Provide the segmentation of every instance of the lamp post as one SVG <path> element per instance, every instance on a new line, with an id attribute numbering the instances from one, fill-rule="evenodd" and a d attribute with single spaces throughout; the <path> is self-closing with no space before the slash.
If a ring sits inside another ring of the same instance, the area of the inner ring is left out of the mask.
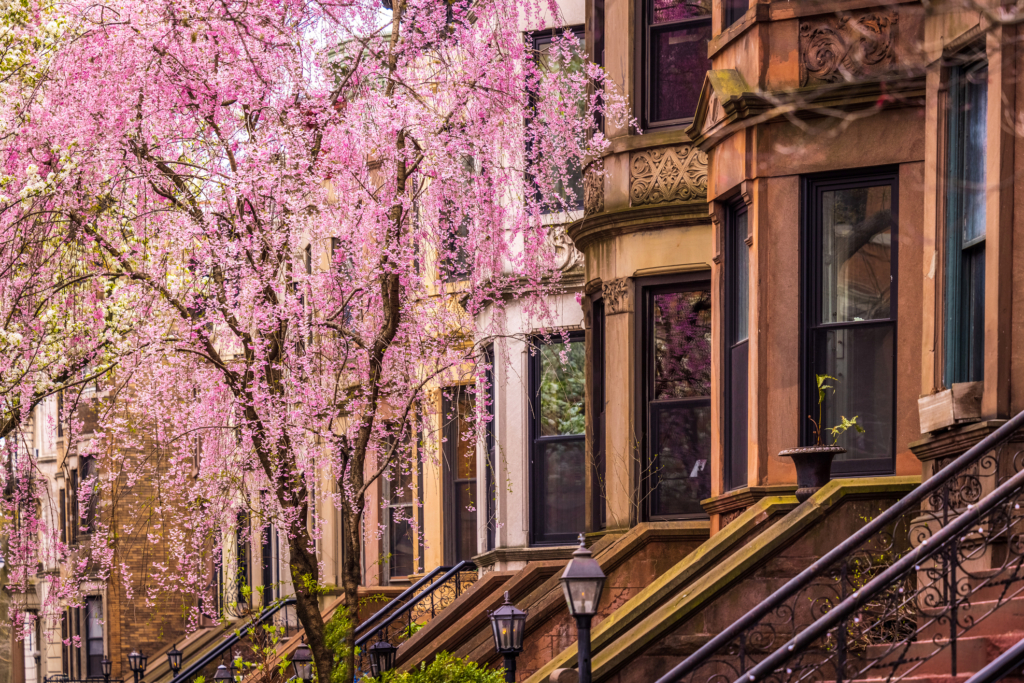
<path id="1" fill-rule="evenodd" d="M 578 631 L 578 666 L 580 683 L 591 683 L 591 656 L 590 627 L 592 617 L 596 614 L 606 576 L 585 545 L 584 534 L 579 534 L 580 546 L 576 551 L 560 578 L 570 614 L 576 619 Z"/>
<path id="2" fill-rule="evenodd" d="M 496 650 L 504 657 L 505 679 L 506 683 L 515 683 L 516 657 L 522 652 L 527 612 L 520 610 L 511 604 L 507 590 L 504 594 L 505 603 L 500 607 L 489 613 Z"/>
<path id="3" fill-rule="evenodd" d="M 109 682 L 110 677 L 112 672 L 112 662 L 105 656 L 101 661 L 101 669 L 103 677 L 105 682 Z"/>
<path id="4" fill-rule="evenodd" d="M 128 660 L 129 668 L 133 673 L 135 682 L 138 683 L 141 681 L 147 667 L 148 660 L 148 656 L 138 651 L 134 651 L 128 655 Z"/>
<path id="5" fill-rule="evenodd" d="M 397 648 L 386 641 L 381 640 L 375 643 L 368 648 L 369 659 L 371 671 L 371 675 L 376 678 L 381 674 L 394 668 Z"/>
<path id="6" fill-rule="evenodd" d="M 312 680 L 312 670 L 313 660 L 310 649 L 304 641 L 296 649 L 292 657 L 292 661 L 295 677 L 304 683 L 307 683 Z"/>
<path id="7" fill-rule="evenodd" d="M 183 653 L 174 646 L 172 646 L 172 649 L 167 653 L 168 663 L 170 669 L 172 673 L 172 679 L 175 678 L 182 667 L 182 663 Z"/>

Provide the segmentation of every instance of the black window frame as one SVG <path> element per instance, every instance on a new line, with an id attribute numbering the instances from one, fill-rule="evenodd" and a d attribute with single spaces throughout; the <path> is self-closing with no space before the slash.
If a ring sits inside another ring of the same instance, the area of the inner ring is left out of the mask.
<path id="1" fill-rule="evenodd" d="M 276 530 L 272 524 L 266 524 L 262 530 L 261 537 L 261 561 L 262 587 L 262 597 L 263 605 L 268 605 L 276 599 L 278 590 L 277 564 L 277 559 L 279 552 L 279 538 Z"/>
<path id="2" fill-rule="evenodd" d="M 417 508 L 417 492 L 413 482 L 418 480 L 418 468 L 403 475 L 396 473 L 395 468 L 402 468 L 401 458 L 397 458 L 391 466 L 390 478 L 381 476 L 381 488 L 382 498 L 385 502 L 384 510 L 387 517 L 384 527 L 385 533 L 381 543 L 388 558 L 386 565 L 387 574 L 386 579 L 387 583 L 396 580 L 406 580 L 417 571 L 416 547 L 411 548 L 409 560 L 409 571 L 405 573 L 398 573 L 396 564 L 397 552 L 397 532 L 399 528 L 391 511 L 400 507 L 406 510 L 403 519 L 412 519 L 416 517 L 415 512 Z M 395 493 L 393 486 L 395 481 L 400 475 L 407 478 L 408 496 L 409 501 L 396 503 L 392 498 Z"/>
<path id="3" fill-rule="evenodd" d="M 705 26 L 712 30 L 712 11 L 703 16 L 654 24 L 652 20 L 655 0 L 636 0 L 638 19 L 637 24 L 640 34 L 637 41 L 637 58 L 639 94 L 638 100 L 641 104 L 640 120 L 643 127 L 647 130 L 689 125 L 693 121 L 698 102 L 693 103 L 694 111 L 685 117 L 674 119 L 652 120 L 653 102 L 652 98 L 654 89 L 652 78 L 656 75 L 652 66 L 652 33 L 680 28 Z M 707 67 L 711 69 L 711 62 L 709 58 Z"/>
<path id="4" fill-rule="evenodd" d="M 983 49 L 976 48 L 956 57 L 956 62 L 949 67 L 946 115 L 946 209 L 944 219 L 945 266 L 943 301 L 943 383 L 948 389 L 953 383 L 984 381 L 985 295 L 986 224 L 987 214 L 982 219 L 982 234 L 965 242 L 963 233 L 968 217 L 961 200 L 968 194 L 960 190 L 971 180 L 966 177 L 963 158 L 968 152 L 966 142 L 966 90 L 970 88 L 971 80 L 981 71 L 985 72 L 983 92 L 987 110 L 988 61 Z M 981 190 L 983 208 L 986 197 L 984 186 Z M 986 120 L 985 130 L 986 138 L 988 133 Z"/>
<path id="5" fill-rule="evenodd" d="M 103 603 L 102 596 L 97 595 L 85 596 L 85 634 L 83 650 L 86 662 L 86 669 L 87 677 L 91 679 L 103 678 L 102 666 L 101 662 L 104 658 L 103 635 Z M 99 622 L 100 634 L 98 638 L 92 637 L 90 623 L 92 616 L 92 607 L 95 603 L 99 605 Z M 91 644 L 99 640 L 99 654 L 93 654 Z"/>
<path id="6" fill-rule="evenodd" d="M 833 462 L 831 477 L 861 477 L 890 475 L 895 472 L 897 417 L 898 342 L 899 242 L 899 167 L 886 166 L 831 173 L 802 176 L 801 216 L 803 257 L 801 261 L 801 364 L 801 443 L 806 446 L 815 444 L 813 423 L 805 416 L 817 414 L 816 363 L 813 335 L 833 329 L 891 326 L 893 343 L 892 414 L 891 457 L 887 462 L 883 459 L 865 459 Z M 839 323 L 818 323 L 822 308 L 821 265 L 821 237 L 820 194 L 826 191 L 875 187 L 886 184 L 891 185 L 891 274 L 889 319 L 885 320 L 870 320 Z"/>
<path id="7" fill-rule="evenodd" d="M 485 371 L 485 376 L 487 400 L 487 409 L 490 418 L 486 426 L 485 437 L 485 457 L 484 468 L 486 499 L 486 528 L 485 551 L 493 550 L 496 546 L 496 531 L 495 527 L 497 522 L 496 511 L 496 436 L 495 432 L 496 410 L 495 369 L 494 365 L 495 359 L 494 344 L 484 345 L 483 352 L 484 363 L 488 366 Z"/>
<path id="8" fill-rule="evenodd" d="M 458 550 L 463 540 L 461 536 L 460 513 L 457 505 L 456 486 L 469 484 L 473 499 L 477 498 L 477 483 L 479 476 L 478 469 L 473 478 L 457 479 L 457 468 L 453 466 L 458 455 L 458 444 L 461 438 L 459 404 L 461 399 L 468 398 L 472 409 L 474 397 L 469 387 L 464 385 L 446 386 L 442 392 L 442 432 L 445 438 L 442 448 L 444 523 L 445 528 L 443 553 L 445 565 L 453 566 L 460 561 L 472 559 L 471 557 L 458 557 Z M 478 516 L 478 507 L 474 506 L 477 510 L 470 514 L 474 519 L 472 543 L 474 557 L 478 552 L 477 538 Z"/>
<path id="9" fill-rule="evenodd" d="M 585 530 L 586 521 L 585 506 L 585 495 L 581 496 L 580 527 L 578 531 L 546 534 L 542 536 L 539 532 L 537 524 L 543 517 L 543 502 L 536 492 L 540 490 L 538 482 L 542 472 L 535 464 L 537 457 L 537 444 L 581 442 L 583 449 L 583 462 L 581 466 L 586 467 L 585 445 L 586 441 L 585 429 L 581 434 L 552 436 L 540 436 L 542 414 L 536 398 L 540 391 L 540 384 L 542 356 L 540 350 L 541 346 L 565 343 L 560 333 L 552 333 L 550 337 L 536 336 L 531 339 L 530 344 L 536 350 L 529 359 L 528 380 L 529 430 L 528 457 L 529 505 L 530 514 L 528 539 L 531 547 L 557 546 L 577 543 L 579 533 Z M 582 330 L 566 331 L 569 343 L 586 343 L 586 333 Z"/>
<path id="10" fill-rule="evenodd" d="M 591 380 L 588 384 L 593 408 L 590 412 L 592 428 L 592 446 L 593 460 L 591 464 L 591 524 L 593 529 L 598 530 L 607 528 L 607 470 L 606 447 L 606 409 L 607 405 L 606 386 L 606 316 L 605 303 L 602 295 L 599 293 L 591 297 L 590 362 Z"/>
<path id="11" fill-rule="evenodd" d="M 723 385 L 724 390 L 723 469 L 723 490 L 728 491 L 739 489 L 748 485 L 749 372 L 749 284 L 750 246 L 747 242 L 750 231 L 748 206 L 743 200 L 737 200 L 727 204 L 724 225 L 723 253 L 725 314 L 723 318 Z M 739 281 L 737 253 L 741 248 L 747 250 L 746 272 L 747 300 L 746 312 L 748 316 L 746 336 L 739 338 L 737 313 L 739 309 L 739 288 L 743 283 Z"/>
<path id="12" fill-rule="evenodd" d="M 571 30 L 586 54 L 586 34 L 585 25 L 569 25 L 540 31 L 532 32 L 527 34 L 530 41 L 533 55 L 539 55 L 542 47 L 553 42 L 555 38 Z M 572 188 L 576 196 L 576 202 L 572 205 L 567 205 L 563 208 L 568 211 L 579 211 L 583 209 L 583 166 L 577 169 L 577 185 Z M 557 207 L 543 206 L 543 215 L 549 215 L 562 212 L 563 207 Z M 533 111 L 537 96 L 536 92 L 530 91 L 529 96 L 529 110 Z M 535 187 L 532 173 L 528 172 L 527 176 L 531 186 Z M 530 142 L 528 138 L 527 143 L 527 152 L 530 152 Z M 539 189 L 537 190 L 536 199 L 541 200 Z"/>
<path id="13" fill-rule="evenodd" d="M 640 344 L 637 356 L 638 367 L 636 375 L 638 403 L 637 410 L 637 424 L 642 426 L 638 445 L 640 456 L 636 460 L 636 479 L 638 487 L 640 521 L 646 522 L 697 519 L 708 519 L 709 515 L 705 512 L 691 514 L 673 515 L 657 513 L 654 509 L 655 498 L 650 479 L 654 466 L 651 448 L 653 433 L 650 405 L 657 402 L 653 400 L 654 386 L 654 356 L 652 349 L 654 319 L 653 314 L 653 297 L 658 294 L 692 291 L 709 291 L 713 298 L 710 270 L 700 270 L 695 272 L 643 278 L 634 281 L 637 309 L 635 335 Z M 710 390 L 707 397 L 683 399 L 660 399 L 659 404 L 670 402 L 711 405 L 712 397 Z M 710 453 L 707 473 L 710 480 Z M 712 311 L 715 303 L 712 297 Z M 716 343 L 712 337 L 711 344 Z"/>

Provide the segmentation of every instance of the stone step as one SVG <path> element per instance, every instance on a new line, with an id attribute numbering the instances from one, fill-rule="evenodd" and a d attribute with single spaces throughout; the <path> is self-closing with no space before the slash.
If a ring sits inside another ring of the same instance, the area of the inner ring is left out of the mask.
<path id="1" fill-rule="evenodd" d="M 962 637 L 991 636 L 999 636 L 1019 629 L 1024 622 L 1024 599 L 1018 598 L 1000 603 L 994 600 L 988 601 L 973 601 L 969 604 L 958 606 L 956 620 L 961 627 L 969 627 Z M 940 613 L 935 609 L 932 616 L 928 617 L 932 622 L 919 632 L 918 641 L 930 641 L 937 638 L 944 641 L 949 638 L 948 612 L 944 610 Z"/>
<path id="2" fill-rule="evenodd" d="M 951 662 L 952 651 L 946 640 L 921 640 L 886 654 L 887 645 L 869 646 L 866 654 L 869 659 L 882 658 L 862 680 L 867 681 L 873 678 L 907 675 L 913 678 L 938 676 L 952 679 Z M 970 672 L 978 671 L 1024 637 L 1024 632 L 1012 631 L 1008 628 L 1000 635 L 963 637 L 957 640 L 957 676 Z M 1015 628 L 1021 628 L 1018 621 Z"/>

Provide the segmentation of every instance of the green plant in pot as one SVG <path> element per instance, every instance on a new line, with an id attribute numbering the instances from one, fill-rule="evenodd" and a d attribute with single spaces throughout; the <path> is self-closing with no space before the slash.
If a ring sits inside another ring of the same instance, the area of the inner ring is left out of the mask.
<path id="1" fill-rule="evenodd" d="M 816 375 L 818 395 L 818 415 L 816 420 L 811 416 L 807 416 L 814 426 L 815 445 L 785 450 L 780 455 L 792 458 L 797 469 L 798 487 L 795 495 L 802 504 L 830 480 L 832 462 L 835 456 L 846 452 L 845 448 L 837 445 L 839 437 L 851 428 L 862 434 L 865 430 L 857 423 L 858 415 L 849 420 L 843 415 L 839 424 L 827 428 L 823 426 L 823 412 L 826 395 L 829 390 L 835 393 L 835 386 L 828 381 L 838 383 L 838 379 L 828 375 Z M 825 433 L 830 434 L 832 441 L 831 445 L 825 442 Z"/>

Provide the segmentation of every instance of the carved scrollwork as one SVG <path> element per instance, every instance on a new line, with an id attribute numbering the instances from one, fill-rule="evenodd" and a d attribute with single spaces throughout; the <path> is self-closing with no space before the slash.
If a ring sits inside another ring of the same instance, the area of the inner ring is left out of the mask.
<path id="1" fill-rule="evenodd" d="M 545 238 L 548 247 L 554 252 L 554 261 L 557 269 L 567 271 L 583 267 L 583 256 L 576 248 L 571 238 L 567 235 L 566 226 L 551 226 Z"/>
<path id="2" fill-rule="evenodd" d="M 605 211 L 604 210 L 604 183 L 603 160 L 599 159 L 590 164 L 585 170 L 583 191 L 584 197 L 584 215 L 587 216 Z"/>
<path id="3" fill-rule="evenodd" d="M 677 146 L 644 150 L 632 153 L 630 157 L 630 199 L 633 206 L 674 201 L 686 201 L 707 198 L 708 158 L 702 150 L 690 145 Z"/>
<path id="4" fill-rule="evenodd" d="M 896 51 L 898 32 L 898 13 L 894 10 L 868 11 L 860 15 L 824 16 L 803 22 L 800 27 L 801 86 L 859 80 L 885 75 L 897 68 Z"/>
<path id="5" fill-rule="evenodd" d="M 629 310 L 630 291 L 628 278 L 619 278 L 602 284 L 602 294 L 605 304 L 607 314 L 614 314 L 627 311 Z"/>

